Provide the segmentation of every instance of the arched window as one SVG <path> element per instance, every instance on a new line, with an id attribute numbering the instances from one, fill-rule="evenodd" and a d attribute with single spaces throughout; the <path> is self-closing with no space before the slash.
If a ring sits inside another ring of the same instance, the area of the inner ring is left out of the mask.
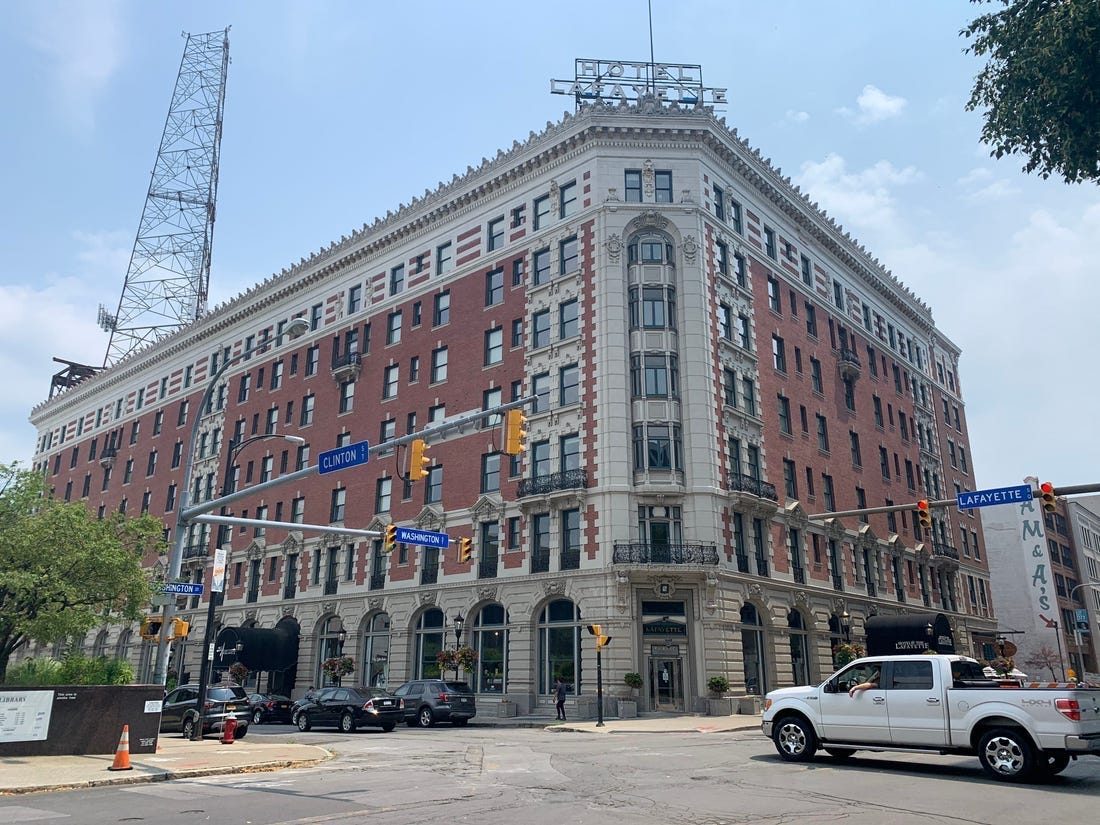
<path id="1" fill-rule="evenodd" d="M 741 610 L 743 660 L 746 688 L 746 693 L 763 696 L 767 690 L 764 649 L 763 626 L 755 606 L 747 603 Z"/>
<path id="2" fill-rule="evenodd" d="M 538 629 L 538 642 L 539 660 L 537 692 L 547 695 L 552 693 L 555 681 L 560 677 L 566 684 L 568 691 L 578 695 L 581 691 L 580 646 L 581 620 L 580 611 L 570 599 L 558 599 L 547 604 L 540 614 Z"/>
<path id="3" fill-rule="evenodd" d="M 794 685 L 810 685 L 808 651 L 808 638 L 802 613 L 796 609 L 792 609 L 789 613 L 787 619 L 790 638 L 790 650 L 792 662 Z"/>
<path id="4" fill-rule="evenodd" d="M 129 661 L 131 650 L 132 629 L 125 629 L 121 631 L 116 647 L 116 657 L 121 660 Z"/>
<path id="5" fill-rule="evenodd" d="M 97 658 L 104 657 L 106 654 L 108 631 L 107 629 L 102 629 L 97 635 L 94 641 L 92 651 L 92 657 Z"/>
<path id="6" fill-rule="evenodd" d="M 672 245 L 665 236 L 654 233 L 647 233 L 633 237 L 628 247 L 628 264 L 663 264 L 670 265 L 674 263 Z"/>
<path id="7" fill-rule="evenodd" d="M 363 635 L 362 656 L 362 683 L 366 685 L 386 688 L 388 684 L 390 635 L 390 619 L 387 613 L 376 613 L 370 620 Z"/>
<path id="8" fill-rule="evenodd" d="M 415 635 L 415 679 L 436 678 L 442 675 L 436 660 L 436 656 L 444 646 L 444 630 L 445 618 L 442 610 L 435 607 L 424 612 L 418 620 Z"/>
<path id="9" fill-rule="evenodd" d="M 507 612 L 501 604 L 488 604 L 481 608 L 474 621 L 471 644 L 479 653 L 478 668 L 473 680 L 475 692 L 501 694 L 507 692 L 507 659 L 509 635 Z"/>

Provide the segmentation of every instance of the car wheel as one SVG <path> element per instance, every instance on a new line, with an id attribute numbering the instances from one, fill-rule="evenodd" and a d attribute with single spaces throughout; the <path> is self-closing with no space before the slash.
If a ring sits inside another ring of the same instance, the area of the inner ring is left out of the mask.
<path id="1" fill-rule="evenodd" d="M 418 711 L 417 717 L 417 721 L 420 727 L 428 728 L 433 726 L 435 722 L 434 714 L 430 708 L 425 706 Z"/>
<path id="2" fill-rule="evenodd" d="M 244 739 L 248 731 L 248 726 L 246 725 L 244 726 L 239 726 L 235 729 L 234 734 L 234 739 Z"/>
<path id="3" fill-rule="evenodd" d="M 1068 753 L 1044 753 L 1037 758 L 1036 774 L 1044 778 L 1052 777 L 1062 772 L 1070 764 L 1070 757 Z"/>
<path id="4" fill-rule="evenodd" d="M 194 718 L 189 717 L 183 721 L 182 728 L 182 738 L 186 740 L 192 739 L 194 735 L 196 726 Z"/>
<path id="5" fill-rule="evenodd" d="M 841 761 L 845 761 L 851 758 L 855 755 L 855 751 L 850 749 L 825 747 L 825 751 L 833 758 Z"/>
<path id="6" fill-rule="evenodd" d="M 302 712 L 298 714 L 297 723 L 296 723 L 299 730 L 303 732 L 308 732 L 312 726 L 308 714 Z"/>
<path id="7" fill-rule="evenodd" d="M 263 720 L 262 711 L 258 709 L 255 709 L 252 715 L 252 723 L 257 725 L 261 724 Z"/>
<path id="8" fill-rule="evenodd" d="M 391 722 L 387 722 L 382 725 L 382 730 L 385 732 L 392 732 L 395 728 L 395 723 Z"/>
<path id="9" fill-rule="evenodd" d="M 452 722 L 453 726 L 460 727 L 467 725 L 469 720 L 466 718 L 462 718 L 458 719 L 453 719 Z"/>
<path id="10" fill-rule="evenodd" d="M 1002 781 L 1019 781 L 1026 778 L 1035 770 L 1037 761 L 1035 751 L 1026 734 L 1019 729 L 1007 728 L 996 728 L 988 731 L 981 737 L 978 750 L 978 756 L 984 770 L 993 778 Z"/>
<path id="11" fill-rule="evenodd" d="M 773 738 L 775 746 L 779 754 L 784 760 L 792 762 L 806 762 L 812 760 L 817 748 L 816 736 L 810 723 L 800 716 L 785 716 L 775 723 Z"/>
<path id="12" fill-rule="evenodd" d="M 345 733 L 350 733 L 356 731 L 356 724 L 354 716 L 350 713 L 344 713 L 340 720 L 340 730 Z"/>

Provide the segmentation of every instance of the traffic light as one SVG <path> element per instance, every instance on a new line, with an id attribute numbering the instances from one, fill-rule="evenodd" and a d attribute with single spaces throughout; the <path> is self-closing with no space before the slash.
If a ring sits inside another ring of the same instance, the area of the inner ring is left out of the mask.
<path id="1" fill-rule="evenodd" d="M 142 639 L 147 640 L 159 639 L 162 623 L 162 619 L 158 617 L 146 617 L 141 621 L 139 633 Z"/>
<path id="2" fill-rule="evenodd" d="M 917 503 L 917 509 L 918 523 L 921 528 L 925 530 L 930 530 L 932 526 L 929 504 L 927 500 L 919 500 Z"/>
<path id="3" fill-rule="evenodd" d="M 385 527 L 382 551 L 385 554 L 392 554 L 396 549 L 397 540 L 396 537 L 396 526 L 393 524 L 389 524 Z"/>
<path id="4" fill-rule="evenodd" d="M 189 622 L 179 618 L 173 618 L 170 625 L 169 640 L 181 640 L 187 638 L 189 633 Z"/>
<path id="5" fill-rule="evenodd" d="M 588 632 L 595 637 L 596 649 L 599 653 L 604 647 L 610 643 L 612 637 L 608 636 L 602 634 L 602 626 L 597 624 L 587 626 Z"/>
<path id="6" fill-rule="evenodd" d="M 506 411 L 504 435 L 504 453 L 511 455 L 518 455 L 526 449 L 525 441 L 527 433 L 524 428 L 527 418 L 521 409 L 513 409 Z"/>
<path id="7" fill-rule="evenodd" d="M 1054 486 L 1049 482 L 1044 482 L 1040 484 L 1040 492 L 1042 504 L 1042 508 L 1045 513 L 1053 513 L 1057 510 Z"/>
<path id="8" fill-rule="evenodd" d="M 471 560 L 472 553 L 471 546 L 471 539 L 467 538 L 460 538 L 458 541 L 458 561 L 461 563 L 465 563 Z"/>
<path id="9" fill-rule="evenodd" d="M 408 475 L 409 479 L 414 481 L 425 477 L 428 473 L 427 468 L 431 460 L 427 455 L 430 446 L 422 439 L 415 439 L 411 444 Z"/>

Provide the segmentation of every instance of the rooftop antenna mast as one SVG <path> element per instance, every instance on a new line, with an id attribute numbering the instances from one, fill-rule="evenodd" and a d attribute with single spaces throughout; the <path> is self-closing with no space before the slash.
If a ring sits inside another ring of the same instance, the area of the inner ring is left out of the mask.
<path id="1" fill-rule="evenodd" d="M 647 0 L 648 6 L 649 31 L 650 53 L 650 62 L 647 68 L 647 92 L 651 95 L 655 94 L 655 87 L 654 83 L 655 77 L 655 62 L 654 51 L 653 28 L 652 0 Z"/>
<path id="2" fill-rule="evenodd" d="M 111 335 L 103 367 L 111 366 L 132 353 L 203 316 L 207 306 L 226 78 L 229 61 L 228 29 L 197 35 L 184 34 L 186 43 L 117 312 L 111 315 L 101 303 L 98 316 L 99 325 Z"/>

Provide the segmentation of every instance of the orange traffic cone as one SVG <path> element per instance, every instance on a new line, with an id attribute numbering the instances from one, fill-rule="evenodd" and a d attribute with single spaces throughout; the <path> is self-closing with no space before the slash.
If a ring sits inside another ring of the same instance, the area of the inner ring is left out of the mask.
<path id="1" fill-rule="evenodd" d="M 108 770 L 114 771 L 125 770 L 131 770 L 129 747 L 129 734 L 128 725 L 124 725 L 113 763 Z"/>

